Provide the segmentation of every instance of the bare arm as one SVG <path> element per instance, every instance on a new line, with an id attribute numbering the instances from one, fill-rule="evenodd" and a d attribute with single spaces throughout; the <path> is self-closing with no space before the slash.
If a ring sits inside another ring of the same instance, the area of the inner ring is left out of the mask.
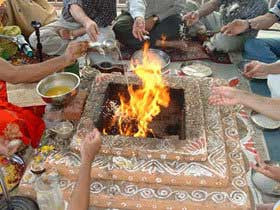
<path id="1" fill-rule="evenodd" d="M 237 19 L 223 27 L 220 31 L 229 36 L 235 36 L 242 33 L 247 31 L 249 28 L 251 22 L 251 28 L 257 30 L 266 29 L 270 28 L 273 24 L 277 22 L 278 20 L 276 16 L 270 13 L 266 13 L 265 15 L 259 16 L 255 18 L 249 20 L 245 20 Z"/>
<path id="2" fill-rule="evenodd" d="M 270 74 L 280 74 L 280 63 L 276 62 L 277 63 L 268 64 L 257 61 L 253 61 L 245 65 L 243 75 L 247 77 L 248 78 L 260 77 L 269 75 Z"/>
<path id="3" fill-rule="evenodd" d="M 269 74 L 280 74 L 280 63 L 279 62 L 275 62 L 277 63 L 267 64 L 267 69 L 269 72 Z"/>
<path id="4" fill-rule="evenodd" d="M 88 48 L 88 42 L 71 42 L 68 46 L 64 55 L 51 59 L 42 63 L 29 65 L 18 66 L 14 66 L 2 59 L 0 59 L 0 80 L 6 81 L 10 83 L 17 84 L 15 83 L 33 82 L 37 81 L 43 78 L 48 75 L 60 70 L 67 66 L 71 64 L 78 58 L 86 52 Z"/>
<path id="5" fill-rule="evenodd" d="M 99 29 L 98 26 L 95 21 L 94 21 L 88 17 L 84 11 L 80 6 L 76 4 L 72 4 L 71 6 L 70 4 L 70 12 L 74 19 L 78 22 L 84 26 L 85 30 L 89 36 L 92 41 L 97 41 L 97 37 L 99 33 Z"/>
<path id="6" fill-rule="evenodd" d="M 250 20 L 252 28 L 258 30 L 271 28 L 270 27 L 279 20 L 277 18 L 274 14 L 268 13 L 264 14 L 266 15 L 259 16 L 255 18 Z"/>
<path id="7" fill-rule="evenodd" d="M 198 11 L 200 19 L 202 17 L 204 17 L 210 14 L 214 11 L 219 7 L 219 3 L 218 0 L 212 0 L 202 5 L 202 6 Z"/>
<path id="8" fill-rule="evenodd" d="M 88 23 L 86 22 L 92 21 L 85 13 L 83 9 L 78 5 L 76 4 L 72 4 L 70 7 L 70 12 L 73 17 L 76 21 L 84 26 Z"/>
<path id="9" fill-rule="evenodd" d="M 90 177 L 91 171 L 91 164 L 95 157 L 99 151 L 101 146 L 101 141 L 100 134 L 97 129 L 95 129 L 90 133 L 89 133 L 83 141 L 81 147 L 81 165 L 79 173 L 79 177 L 77 183 L 73 192 L 72 195 L 68 210 L 87 210 L 89 206 L 90 193 L 91 175 Z"/>
<path id="10" fill-rule="evenodd" d="M 239 100 L 241 104 L 254 110 L 259 113 L 276 120 L 280 120 L 280 99 L 276 99 L 255 95 L 244 91 L 243 90 L 239 96 Z"/>
<path id="11" fill-rule="evenodd" d="M 15 84 L 19 83 L 30 82 L 34 82 L 39 80 L 50 74 L 62 69 L 70 64 L 67 60 L 65 56 L 63 55 L 45 62 L 37 64 L 20 66 L 14 66 L 2 59 L 0 61 L 0 79 L 7 82 Z"/>
<path id="12" fill-rule="evenodd" d="M 90 189 L 91 179 L 90 175 L 91 169 L 91 164 L 89 163 L 82 163 L 82 164 L 79 171 L 79 177 L 75 188 L 72 195 L 70 204 L 68 210 L 78 210 L 76 209 L 83 210 L 87 210 L 89 206 Z"/>
<path id="13" fill-rule="evenodd" d="M 209 98 L 209 102 L 210 104 L 219 105 L 232 105 L 241 104 L 254 110 L 257 112 L 276 120 L 280 120 L 280 99 L 274 99 L 266 97 L 259 96 L 239 89 L 233 88 L 231 87 L 224 86 L 220 87 L 213 87 L 211 96 Z"/>

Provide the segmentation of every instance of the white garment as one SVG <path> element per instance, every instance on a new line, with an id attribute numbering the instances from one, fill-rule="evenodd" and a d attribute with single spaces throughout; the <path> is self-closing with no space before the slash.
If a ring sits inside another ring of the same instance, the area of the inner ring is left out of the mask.
<path id="1" fill-rule="evenodd" d="M 227 53 L 230 52 L 238 51 L 242 51 L 245 41 L 249 37 L 245 35 L 235 36 L 234 37 L 225 35 L 223 33 L 219 32 L 219 33 L 217 33 L 212 37 L 211 37 L 210 41 L 207 41 L 203 44 L 206 46 L 212 51 L 216 50 L 219 51 Z M 201 22 L 206 26 L 207 30 L 214 31 L 212 32 L 217 32 L 221 29 L 223 25 L 222 22 L 222 18 L 221 14 L 217 12 L 214 12 L 209 15 L 201 19 Z"/>
<path id="2" fill-rule="evenodd" d="M 160 20 L 161 21 L 172 15 L 176 15 L 186 11 L 186 0 L 135 0 L 129 0 L 128 3 L 129 12 L 133 18 L 139 17 L 148 18 L 154 15 L 158 16 Z"/>
<path id="3" fill-rule="evenodd" d="M 271 97 L 274 98 L 280 98 L 280 74 L 272 74 L 268 75 L 268 77 L 267 84 L 269 88 L 271 93 Z"/>
<path id="4" fill-rule="evenodd" d="M 82 27 L 82 25 L 76 22 L 68 22 L 64 20 L 62 16 L 58 19 L 58 20 L 45 26 L 41 28 L 40 27 L 41 41 L 43 47 L 42 51 L 46 54 L 51 55 L 62 55 L 65 51 L 70 41 L 71 40 L 66 40 L 61 38 L 58 33 L 58 30 L 62 28 L 68 29 L 70 30 L 74 30 L 78 29 Z M 103 28 L 99 28 L 100 33 L 97 41 L 102 41 L 105 39 L 115 39 L 115 36 L 113 31 L 111 27 L 107 26 L 109 27 Z M 36 49 L 37 43 L 37 38 L 35 32 L 29 37 L 29 41 L 31 45 L 34 49 Z M 86 34 L 75 39 L 77 41 L 83 41 L 90 40 L 89 36 Z"/>

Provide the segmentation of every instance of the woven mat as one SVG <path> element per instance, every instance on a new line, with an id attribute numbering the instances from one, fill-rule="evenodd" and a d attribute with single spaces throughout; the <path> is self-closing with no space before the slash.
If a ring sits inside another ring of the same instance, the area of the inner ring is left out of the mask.
<path id="1" fill-rule="evenodd" d="M 202 47 L 202 42 L 193 40 L 189 40 L 185 41 L 189 47 L 186 51 L 184 51 L 176 49 L 163 49 L 170 57 L 172 62 L 188 61 L 193 60 L 209 60 L 216 63 L 229 64 L 231 64 L 231 62 L 228 54 L 216 52 L 211 54 L 207 54 L 203 46 Z M 130 59 L 135 51 L 131 49 L 122 46 L 121 48 L 122 58 L 124 60 L 130 60 Z"/>
<path id="2" fill-rule="evenodd" d="M 14 84 L 6 83 L 7 88 L 7 92 L 8 102 L 18 106 L 21 107 L 41 106 L 46 104 L 38 94 L 37 95 L 36 89 L 37 83 L 30 83 Z"/>

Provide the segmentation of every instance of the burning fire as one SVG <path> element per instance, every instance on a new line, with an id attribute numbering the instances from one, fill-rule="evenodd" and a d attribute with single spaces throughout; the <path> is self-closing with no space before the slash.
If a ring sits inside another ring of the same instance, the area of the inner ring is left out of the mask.
<path id="1" fill-rule="evenodd" d="M 121 135 L 138 137 L 147 137 L 148 134 L 154 132 L 148 127 L 152 120 L 161 112 L 161 106 L 168 107 L 170 101 L 169 90 L 165 82 L 162 77 L 161 72 L 162 67 L 160 58 L 153 54 L 149 53 L 149 44 L 145 43 L 143 51 L 142 62 L 132 62 L 131 68 L 137 76 L 141 79 L 142 83 L 140 87 L 136 89 L 131 85 L 128 86 L 128 91 L 130 98 L 128 99 L 123 95 L 119 93 L 120 101 L 120 105 L 115 112 L 115 114 L 111 123 L 114 125 L 117 124 L 118 126 L 119 132 Z M 106 134 L 105 129 L 102 133 Z"/>

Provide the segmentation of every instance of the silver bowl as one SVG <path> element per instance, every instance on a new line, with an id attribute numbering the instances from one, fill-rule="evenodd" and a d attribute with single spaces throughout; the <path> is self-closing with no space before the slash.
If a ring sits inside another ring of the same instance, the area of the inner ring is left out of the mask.
<path id="1" fill-rule="evenodd" d="M 149 54 L 155 55 L 160 59 L 161 63 L 161 65 L 162 69 L 164 69 L 170 64 L 171 60 L 169 55 L 163 51 L 158 49 L 154 49 L 150 48 L 152 49 L 148 49 L 148 56 L 149 58 Z M 137 51 L 132 55 L 131 61 L 132 60 L 133 62 L 133 60 L 137 60 L 141 62 L 141 61 L 143 58 L 143 51 L 142 49 Z"/>
<path id="2" fill-rule="evenodd" d="M 80 82 L 80 78 L 75 74 L 67 72 L 62 72 L 60 73 L 56 73 L 49 76 L 41 80 L 38 84 L 36 88 L 37 94 L 39 94 L 45 102 L 54 105 L 58 106 L 65 105 L 71 101 L 77 94 L 79 89 Z M 47 91 L 51 88 L 55 87 L 56 86 L 66 86 L 70 87 L 70 91 L 64 94 L 52 96 L 47 96 L 45 95 Z"/>

